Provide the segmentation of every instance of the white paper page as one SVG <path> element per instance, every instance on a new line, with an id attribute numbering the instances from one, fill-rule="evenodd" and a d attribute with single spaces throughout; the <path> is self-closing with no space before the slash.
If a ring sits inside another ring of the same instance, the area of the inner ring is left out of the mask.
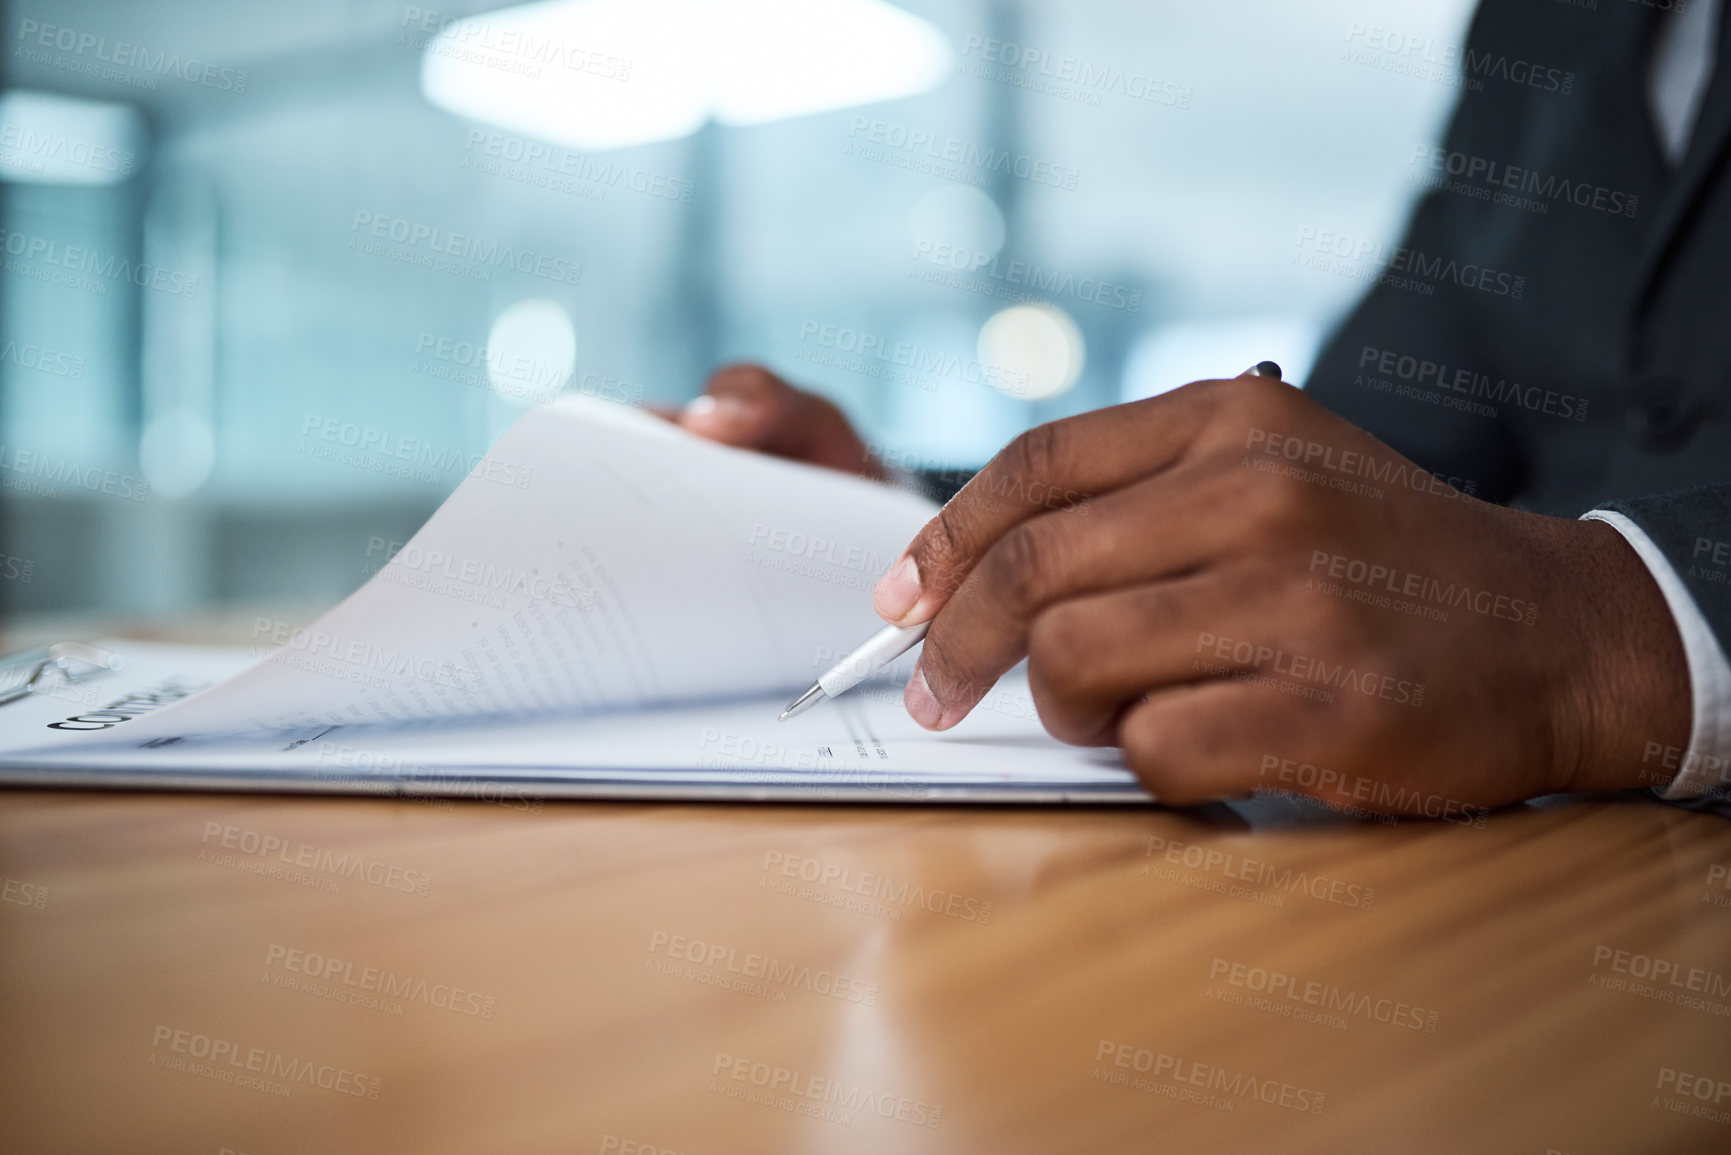
<path id="1" fill-rule="evenodd" d="M 397 556 L 356 593 L 302 632 L 264 629 L 259 640 L 282 648 L 230 682 L 128 728 L 147 736 L 541 711 L 596 711 L 797 689 L 881 625 L 870 607 L 870 587 L 935 509 L 914 495 L 846 475 L 714 445 L 631 408 L 574 396 L 531 411 L 518 421 Z M 91 741 L 125 741 L 105 732 Z"/>
<path id="2" fill-rule="evenodd" d="M 126 741 L 142 721 L 218 684 L 254 664 L 246 650 L 222 647 L 187 647 L 105 640 L 95 644 L 118 655 L 121 665 L 117 670 L 94 673 L 71 682 L 52 674 L 39 689 L 0 708 L 0 760 L 25 749 L 47 753 L 86 747 L 94 736 L 111 736 Z"/>
<path id="3" fill-rule="evenodd" d="M 128 721 L 113 728 L 130 743 L 98 746 L 65 740 L 57 749 L 36 748 L 21 760 L 27 764 L 172 774 L 201 770 L 259 774 L 281 771 L 324 779 L 333 787 L 395 781 L 426 783 L 457 775 L 509 781 L 525 776 L 735 785 L 809 784 L 866 788 L 896 783 L 1066 786 L 1096 784 L 1135 786 L 1116 750 L 1068 747 L 1045 734 L 1035 714 L 1022 670 L 1011 671 L 962 724 L 943 734 L 927 733 L 912 722 L 901 705 L 899 684 L 878 680 L 782 724 L 775 721 L 782 703 L 773 697 L 590 716 L 457 725 L 424 722 L 383 726 L 320 726 L 297 731 L 149 741 Z M 197 652 L 152 647 L 133 661 L 139 690 L 173 683 L 176 671 L 201 667 Z M 136 692 L 114 685 L 102 701 Z M 13 732 L 0 733 L 0 747 L 16 744 Z M 0 751 L 0 765 L 20 757 Z M 202 668 L 214 673 L 221 665 L 205 660 Z"/>
<path id="4" fill-rule="evenodd" d="M 892 779 L 996 782 L 1133 781 L 1116 750 L 1070 748 L 1049 736 L 1039 722 L 1020 671 L 1007 675 L 971 716 L 952 730 L 938 735 L 921 729 L 905 714 L 899 684 L 873 681 L 784 723 L 775 721 L 783 703 L 770 697 L 597 716 L 415 733 L 348 726 L 329 731 L 300 748 L 312 761 L 332 772 L 408 773 L 460 764 L 485 771 L 599 769 L 657 777 L 676 770 L 682 779 L 733 782 L 799 780 L 814 777 L 869 780 Z"/>

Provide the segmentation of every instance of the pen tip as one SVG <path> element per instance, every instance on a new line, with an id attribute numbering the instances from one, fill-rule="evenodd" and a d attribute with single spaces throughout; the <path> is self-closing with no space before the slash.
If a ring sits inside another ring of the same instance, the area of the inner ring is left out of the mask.
<path id="1" fill-rule="evenodd" d="M 827 696 L 819 683 L 815 683 L 795 700 L 780 714 L 778 721 L 784 721 L 803 712 Z"/>

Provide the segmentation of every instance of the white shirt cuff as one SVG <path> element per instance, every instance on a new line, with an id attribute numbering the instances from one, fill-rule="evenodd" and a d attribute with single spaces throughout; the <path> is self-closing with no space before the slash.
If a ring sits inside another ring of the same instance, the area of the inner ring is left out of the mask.
<path id="1" fill-rule="evenodd" d="M 1693 718 L 1687 752 L 1648 739 L 1643 746 L 1643 774 L 1652 785 L 1664 787 L 1662 797 L 1672 801 L 1711 794 L 1725 798 L 1731 779 L 1731 662 L 1669 560 L 1644 531 L 1626 516 L 1609 510 L 1591 510 L 1580 519 L 1602 521 L 1614 527 L 1636 551 L 1655 579 L 1673 616 L 1685 650 L 1690 677 Z"/>

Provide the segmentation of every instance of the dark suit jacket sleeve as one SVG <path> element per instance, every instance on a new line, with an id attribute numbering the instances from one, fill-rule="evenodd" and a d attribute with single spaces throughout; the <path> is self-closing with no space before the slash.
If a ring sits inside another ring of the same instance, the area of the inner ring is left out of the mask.
<path id="1" fill-rule="evenodd" d="M 1648 496 L 1617 499 L 1602 503 L 1601 508 L 1621 513 L 1639 526 L 1665 555 L 1715 635 L 1722 650 L 1731 654 L 1731 482 Z"/>

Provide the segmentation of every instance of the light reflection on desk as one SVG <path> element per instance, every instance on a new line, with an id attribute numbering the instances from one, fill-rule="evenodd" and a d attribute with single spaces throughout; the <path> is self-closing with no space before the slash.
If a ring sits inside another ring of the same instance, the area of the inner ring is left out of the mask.
<path id="1" fill-rule="evenodd" d="M 537 810 L 370 800 L 0 793 L 0 942 L 0 1114 L 20 1151 L 628 1152 L 632 1143 L 692 1155 L 722 1152 L 1195 1151 L 1607 1152 L 1719 1150 L 1731 1137 L 1731 1102 L 1699 1097 L 1731 1077 L 1731 823 L 1632 798 L 1571 801 L 1505 810 L 1477 823 L 1362 824 L 1272 799 L 1195 811 L 548 804 Z"/>

